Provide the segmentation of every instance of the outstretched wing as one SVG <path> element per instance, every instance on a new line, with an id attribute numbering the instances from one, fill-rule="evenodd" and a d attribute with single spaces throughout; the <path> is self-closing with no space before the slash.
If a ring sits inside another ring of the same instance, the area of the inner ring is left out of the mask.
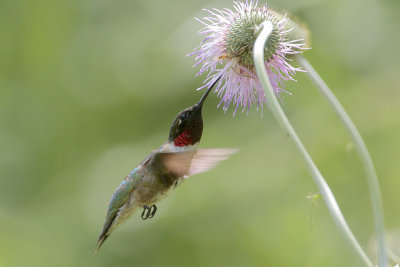
<path id="1" fill-rule="evenodd" d="M 237 152 L 238 149 L 225 148 L 221 149 L 200 149 L 196 151 L 178 152 L 165 152 L 156 153 L 155 157 L 155 161 L 160 163 L 170 172 L 178 176 L 183 176 L 187 177 L 207 171 L 215 167 L 220 162 L 229 158 L 229 156 Z"/>
<path id="2" fill-rule="evenodd" d="M 239 149 L 225 148 L 220 148 L 218 149 L 199 149 L 193 158 L 187 176 L 198 174 L 210 170 L 215 167 L 222 161 L 227 159 L 233 154 L 239 151 Z"/>

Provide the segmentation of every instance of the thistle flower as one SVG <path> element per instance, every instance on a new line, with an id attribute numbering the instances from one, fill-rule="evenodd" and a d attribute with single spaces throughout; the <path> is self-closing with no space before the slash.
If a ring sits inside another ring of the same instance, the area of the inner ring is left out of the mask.
<path id="1" fill-rule="evenodd" d="M 264 93 L 256 74 L 253 61 L 253 46 L 258 34 L 257 29 L 262 22 L 269 20 L 273 25 L 273 30 L 266 43 L 265 50 L 265 66 L 275 93 L 279 97 L 281 92 L 289 93 L 283 89 L 287 80 L 294 80 L 293 76 L 299 69 L 289 64 L 291 55 L 299 53 L 304 49 L 304 39 L 292 39 L 297 35 L 292 32 L 293 21 L 289 20 L 286 15 L 282 15 L 264 6 L 258 7 L 258 1 L 234 2 L 234 12 L 226 8 L 222 10 L 215 9 L 211 10 L 203 9 L 211 15 L 202 20 L 195 18 L 206 26 L 198 33 L 205 37 L 199 46 L 188 56 L 195 55 L 196 65 L 202 64 L 197 76 L 204 72 L 208 72 L 204 85 L 198 89 L 209 87 L 221 76 L 215 90 L 221 99 L 218 108 L 223 102 L 223 109 L 226 113 L 231 101 L 236 107 L 233 114 L 234 116 L 239 106 L 248 111 L 252 105 L 263 108 L 263 103 L 267 103 Z"/>

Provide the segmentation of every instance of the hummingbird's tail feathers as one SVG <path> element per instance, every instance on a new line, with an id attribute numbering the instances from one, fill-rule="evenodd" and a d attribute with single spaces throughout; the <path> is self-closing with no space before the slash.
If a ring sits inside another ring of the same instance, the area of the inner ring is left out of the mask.
<path id="1" fill-rule="evenodd" d="M 155 160 L 160 160 L 163 165 L 169 170 L 179 176 L 183 176 L 186 178 L 193 175 L 208 171 L 216 166 L 220 162 L 229 158 L 229 156 L 237 152 L 238 149 L 225 148 L 221 149 L 199 149 L 197 152 L 195 151 L 160 153 L 155 154 Z"/>
<path id="2" fill-rule="evenodd" d="M 117 216 L 117 212 L 115 212 L 115 214 L 111 217 L 106 219 L 106 221 L 103 227 L 103 229 L 98 239 L 97 244 L 96 252 L 97 252 L 108 237 L 110 236 L 111 232 L 111 227 Z"/>
<path id="3" fill-rule="evenodd" d="M 100 248 L 105 241 L 110 235 L 111 234 L 106 234 L 104 235 L 100 235 L 99 240 L 98 238 L 97 246 L 95 252 L 96 254 Z"/>
<path id="4" fill-rule="evenodd" d="M 110 201 L 105 221 L 102 232 L 99 237 L 97 244 L 97 250 L 99 249 L 114 229 L 131 215 L 134 209 L 130 205 L 130 193 L 134 190 L 134 186 L 137 179 L 137 175 L 131 175 L 126 177 L 121 183 L 113 194 Z"/>

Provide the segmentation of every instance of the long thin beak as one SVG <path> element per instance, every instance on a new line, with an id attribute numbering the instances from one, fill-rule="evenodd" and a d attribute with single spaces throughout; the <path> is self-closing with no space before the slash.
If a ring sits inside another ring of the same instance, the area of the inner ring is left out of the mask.
<path id="1" fill-rule="evenodd" d="M 198 103 L 197 106 L 198 109 L 202 109 L 201 108 L 206 99 L 213 87 L 217 84 L 221 77 L 221 75 L 209 88 L 204 94 Z"/>

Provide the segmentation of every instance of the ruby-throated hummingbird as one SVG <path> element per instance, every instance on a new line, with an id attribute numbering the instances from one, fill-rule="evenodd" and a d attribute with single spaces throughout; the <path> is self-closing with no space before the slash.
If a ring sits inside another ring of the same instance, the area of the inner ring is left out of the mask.
<path id="1" fill-rule="evenodd" d="M 237 151 L 236 149 L 198 149 L 198 145 L 202 135 L 203 126 L 202 115 L 202 106 L 212 88 L 218 82 L 219 78 L 205 93 L 199 102 L 192 106 L 179 112 L 173 121 L 171 126 L 168 140 L 159 148 L 151 153 L 135 168 L 124 179 L 113 194 L 109 204 L 105 222 L 97 244 L 97 249 L 99 249 L 103 243 L 117 226 L 131 216 L 136 209 L 143 208 L 142 219 L 152 218 L 157 210 L 156 203 L 170 191 L 181 183 L 183 179 L 195 174 L 209 170 L 222 160 L 227 159 L 229 155 Z"/>

